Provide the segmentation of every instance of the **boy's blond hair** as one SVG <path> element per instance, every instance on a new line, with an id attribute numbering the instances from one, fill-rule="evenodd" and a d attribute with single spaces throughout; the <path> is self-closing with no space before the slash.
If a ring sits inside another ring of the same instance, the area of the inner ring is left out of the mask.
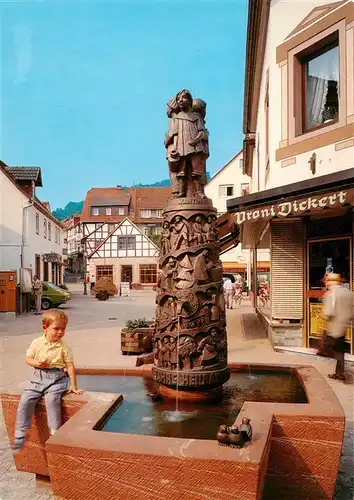
<path id="1" fill-rule="evenodd" d="M 64 311 L 57 309 L 51 309 L 47 311 L 42 315 L 42 325 L 49 327 L 53 322 L 58 321 L 66 324 L 64 325 L 66 326 L 68 322 L 68 317 Z"/>

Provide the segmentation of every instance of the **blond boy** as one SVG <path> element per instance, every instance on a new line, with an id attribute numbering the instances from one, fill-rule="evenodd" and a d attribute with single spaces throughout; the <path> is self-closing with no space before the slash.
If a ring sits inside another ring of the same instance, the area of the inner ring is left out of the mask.
<path id="1" fill-rule="evenodd" d="M 33 340 L 27 351 L 25 360 L 28 365 L 35 369 L 22 395 L 18 406 L 14 440 L 12 447 L 13 451 L 18 451 L 24 445 L 25 437 L 30 426 L 37 402 L 44 396 L 47 410 L 48 426 L 52 435 L 61 425 L 61 397 L 65 391 L 81 395 L 82 390 L 77 388 L 76 381 L 76 376 L 71 349 L 62 340 L 65 334 L 68 321 L 67 315 L 58 309 L 52 309 L 43 314 L 42 319 L 43 335 Z"/>

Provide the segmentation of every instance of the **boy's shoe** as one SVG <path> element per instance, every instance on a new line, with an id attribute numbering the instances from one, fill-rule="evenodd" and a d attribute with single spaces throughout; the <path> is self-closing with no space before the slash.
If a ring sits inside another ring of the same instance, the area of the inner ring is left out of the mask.
<path id="1" fill-rule="evenodd" d="M 25 442 L 25 437 L 15 437 L 12 444 L 11 445 L 11 450 L 15 453 L 20 451 L 20 450 L 23 446 Z"/>

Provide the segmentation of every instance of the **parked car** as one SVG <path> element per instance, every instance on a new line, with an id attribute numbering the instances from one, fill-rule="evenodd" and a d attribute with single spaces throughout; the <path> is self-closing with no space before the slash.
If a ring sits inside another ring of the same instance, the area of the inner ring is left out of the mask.
<path id="1" fill-rule="evenodd" d="M 67 303 L 71 298 L 72 294 L 70 291 L 64 290 L 58 286 L 50 282 L 46 281 L 43 284 L 43 289 L 41 305 L 43 310 L 47 310 L 53 307 L 58 307 L 63 304 Z M 33 306 L 35 300 L 33 295 Z"/>

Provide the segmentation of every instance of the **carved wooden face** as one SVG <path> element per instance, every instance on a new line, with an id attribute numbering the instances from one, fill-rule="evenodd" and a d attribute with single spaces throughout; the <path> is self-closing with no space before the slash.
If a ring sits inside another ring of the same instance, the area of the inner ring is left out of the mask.
<path id="1" fill-rule="evenodd" d="M 179 106 L 183 111 L 187 111 L 191 109 L 192 103 L 191 95 L 187 92 L 183 92 L 177 96 L 177 102 Z"/>

